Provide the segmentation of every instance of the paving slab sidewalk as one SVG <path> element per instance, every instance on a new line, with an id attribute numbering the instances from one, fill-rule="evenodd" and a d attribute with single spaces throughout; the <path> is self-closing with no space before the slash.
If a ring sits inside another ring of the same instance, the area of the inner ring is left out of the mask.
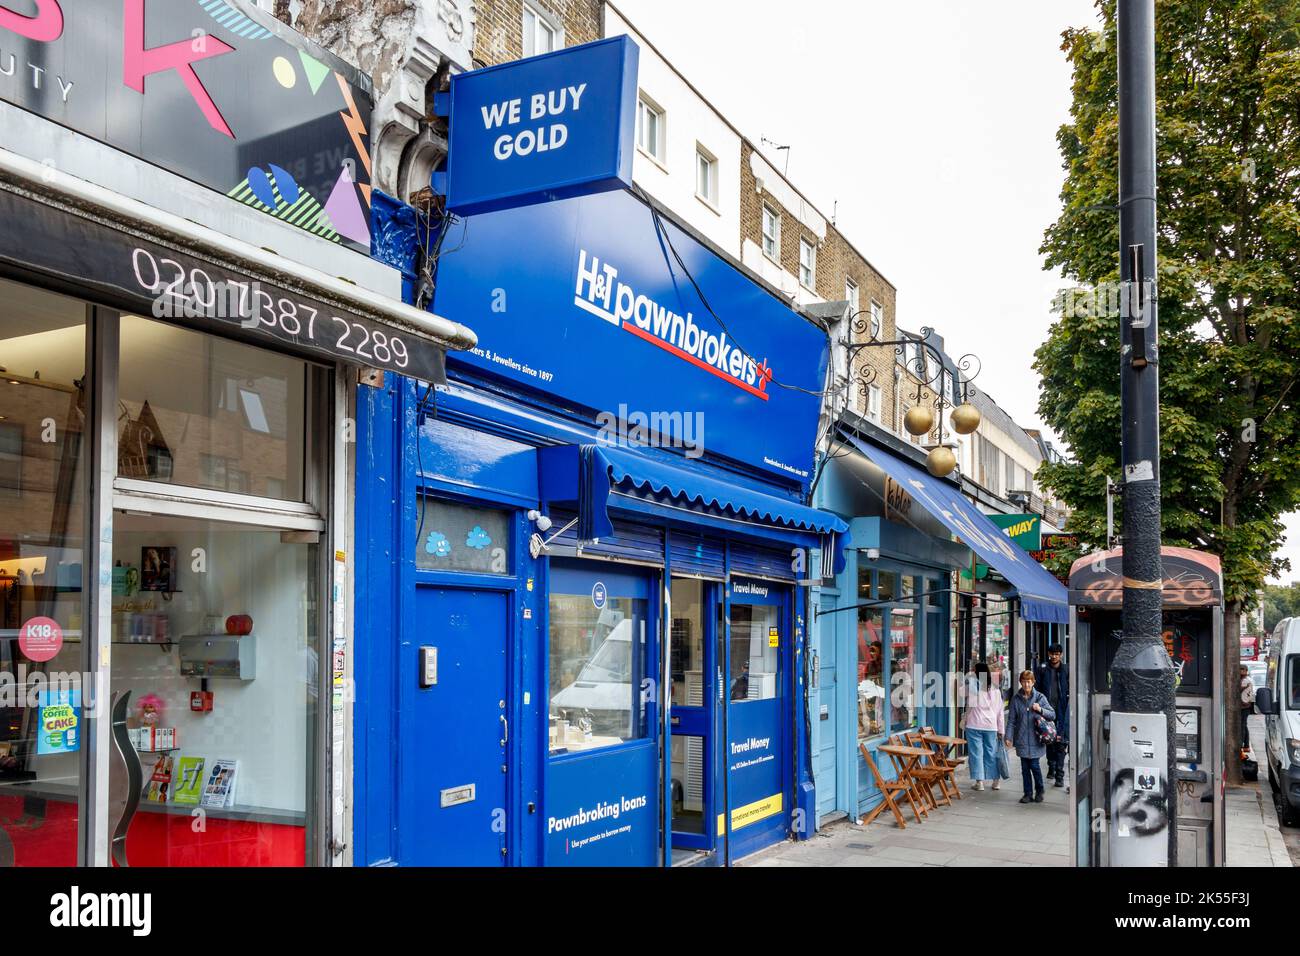
<path id="1" fill-rule="evenodd" d="M 906 828 L 901 830 L 887 810 L 865 827 L 846 820 L 829 824 L 807 841 L 782 843 L 739 861 L 739 866 L 896 866 L 976 866 L 1015 867 L 1068 865 L 1069 821 L 1066 790 L 1049 786 L 1042 804 L 1019 805 L 1021 794 L 1018 777 L 1011 779 L 998 791 L 973 792 L 968 779 L 962 779 L 962 798 L 946 808 L 942 805 L 917 824 L 908 806 L 905 814 Z"/>
<path id="2" fill-rule="evenodd" d="M 1274 804 L 1263 759 L 1262 746 L 1265 739 L 1265 722 L 1261 715 L 1252 715 L 1248 721 L 1253 754 L 1260 764 L 1259 781 L 1227 790 L 1225 804 L 1226 866 L 1293 867 Z"/>

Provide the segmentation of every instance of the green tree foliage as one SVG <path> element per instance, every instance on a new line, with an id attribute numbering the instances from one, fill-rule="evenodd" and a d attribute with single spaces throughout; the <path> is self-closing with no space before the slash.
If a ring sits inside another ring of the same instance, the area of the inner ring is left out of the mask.
<path id="1" fill-rule="evenodd" d="M 1267 585 L 1264 589 L 1263 612 L 1263 626 L 1266 634 L 1271 634 L 1278 622 L 1285 618 L 1300 616 L 1300 582 L 1294 582 L 1288 586 Z"/>
<path id="2" fill-rule="evenodd" d="M 1157 0 L 1158 255 L 1163 523 L 1165 542 L 1205 550 L 1222 556 L 1231 633 L 1236 634 L 1237 614 L 1269 576 L 1289 566 L 1274 556 L 1283 531 L 1279 516 L 1300 506 L 1300 2 L 1293 0 Z M 1076 288 L 1062 292 L 1061 314 L 1035 356 L 1041 378 L 1040 413 L 1072 448 L 1073 461 L 1043 465 L 1037 477 L 1075 508 L 1069 524 L 1088 550 L 1105 542 L 1105 475 L 1120 478 L 1120 356 L 1116 289 L 1119 277 L 1117 96 L 1114 0 L 1098 0 L 1100 31 L 1067 30 L 1061 46 L 1074 67 L 1071 119 L 1057 134 L 1066 173 L 1060 218 L 1047 231 L 1041 252 Z"/>

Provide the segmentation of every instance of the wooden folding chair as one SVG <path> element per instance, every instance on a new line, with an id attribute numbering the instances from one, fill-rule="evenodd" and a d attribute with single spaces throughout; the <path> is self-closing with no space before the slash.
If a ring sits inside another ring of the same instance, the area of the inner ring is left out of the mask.
<path id="1" fill-rule="evenodd" d="M 955 774 L 960 764 L 947 756 L 941 745 L 925 739 L 925 734 L 932 734 L 934 730 L 922 727 L 920 731 L 911 732 L 906 735 L 910 745 L 929 750 L 932 755 L 928 765 L 938 772 L 937 778 L 940 788 L 946 795 L 961 799 L 960 787 Z M 951 795 L 947 788 L 951 784 Z"/>
<path id="2" fill-rule="evenodd" d="M 921 812 L 912 794 L 909 782 L 901 778 L 893 780 L 884 780 L 866 745 L 860 743 L 860 750 L 876 785 L 884 798 L 863 821 L 863 827 L 873 821 L 886 807 L 892 811 L 900 829 L 905 829 L 905 821 L 896 802 L 896 794 L 901 793 L 905 795 L 913 810 L 917 823 L 922 822 Z"/>
<path id="3" fill-rule="evenodd" d="M 944 752 L 943 755 L 945 761 L 957 768 L 959 768 L 968 762 L 968 755 L 959 753 L 955 752 L 951 754 Z M 921 732 L 934 735 L 935 731 L 933 727 L 923 727 Z"/>
<path id="4" fill-rule="evenodd" d="M 952 775 L 946 766 L 940 766 L 935 763 L 932 751 L 927 743 L 921 737 L 919 732 L 896 734 L 901 744 L 926 750 L 931 756 L 925 759 L 924 763 L 919 761 L 913 765 L 911 773 L 934 808 L 938 808 L 939 798 L 934 797 L 933 788 L 937 783 L 942 801 L 945 806 L 951 806 L 951 800 L 944 780 Z"/>

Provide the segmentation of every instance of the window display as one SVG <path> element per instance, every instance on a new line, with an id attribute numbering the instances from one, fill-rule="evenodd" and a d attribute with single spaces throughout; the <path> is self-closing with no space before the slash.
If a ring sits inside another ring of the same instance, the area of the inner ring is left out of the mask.
<path id="1" fill-rule="evenodd" d="M 173 555 L 167 588 L 144 589 L 148 569 L 138 576 L 139 590 L 127 583 L 113 598 L 114 646 L 110 685 L 116 693 L 132 695 L 128 725 L 142 768 L 147 790 L 127 832 L 126 857 L 133 866 L 240 865 L 304 865 L 320 685 L 320 640 L 316 574 L 318 545 L 299 543 L 278 531 L 195 519 L 130 513 L 115 515 L 114 556 L 126 582 L 136 580 L 131 565 L 157 551 Z M 210 693 L 210 709 L 193 707 L 192 694 Z M 191 825 L 203 819 L 200 832 Z"/>
<path id="2" fill-rule="evenodd" d="M 0 866 L 68 866 L 76 864 L 80 765 L 85 714 L 81 670 L 82 633 L 86 612 L 83 590 L 87 382 L 85 371 L 86 309 L 83 303 L 0 280 Z"/>
<path id="3" fill-rule="evenodd" d="M 593 589 L 595 593 L 567 594 L 557 592 L 553 585 L 549 600 L 550 721 L 549 748 L 551 753 L 587 751 L 645 737 L 645 722 L 638 702 L 640 679 L 645 672 L 647 601 L 615 596 Z"/>
<path id="4" fill-rule="evenodd" d="M 916 723 L 915 696 L 915 671 L 917 643 L 915 628 L 915 611 L 891 608 L 889 616 L 890 647 L 889 651 L 890 675 L 889 689 L 890 715 L 890 733 L 895 733 L 912 728 Z"/>
<path id="5" fill-rule="evenodd" d="M 737 702 L 772 699 L 777 696 L 777 689 L 779 655 L 778 607 L 770 605 L 746 605 L 733 603 L 730 608 L 730 701 Z"/>
<path id="6" fill-rule="evenodd" d="M 858 611 L 858 738 L 863 739 L 883 734 L 885 730 L 884 709 L 886 690 L 883 673 L 885 653 L 882 637 L 883 613 L 879 608 L 863 608 Z"/>

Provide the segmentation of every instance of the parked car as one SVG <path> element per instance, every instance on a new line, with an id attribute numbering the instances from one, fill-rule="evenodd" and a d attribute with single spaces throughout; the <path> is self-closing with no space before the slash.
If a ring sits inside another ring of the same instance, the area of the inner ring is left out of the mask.
<path id="1" fill-rule="evenodd" d="M 1256 704 L 1266 721 L 1266 750 L 1270 785 L 1279 796 L 1283 822 L 1293 826 L 1300 826 L 1300 618 L 1288 618 L 1280 621 L 1274 632 L 1267 663 L 1267 681 L 1257 693 Z"/>

